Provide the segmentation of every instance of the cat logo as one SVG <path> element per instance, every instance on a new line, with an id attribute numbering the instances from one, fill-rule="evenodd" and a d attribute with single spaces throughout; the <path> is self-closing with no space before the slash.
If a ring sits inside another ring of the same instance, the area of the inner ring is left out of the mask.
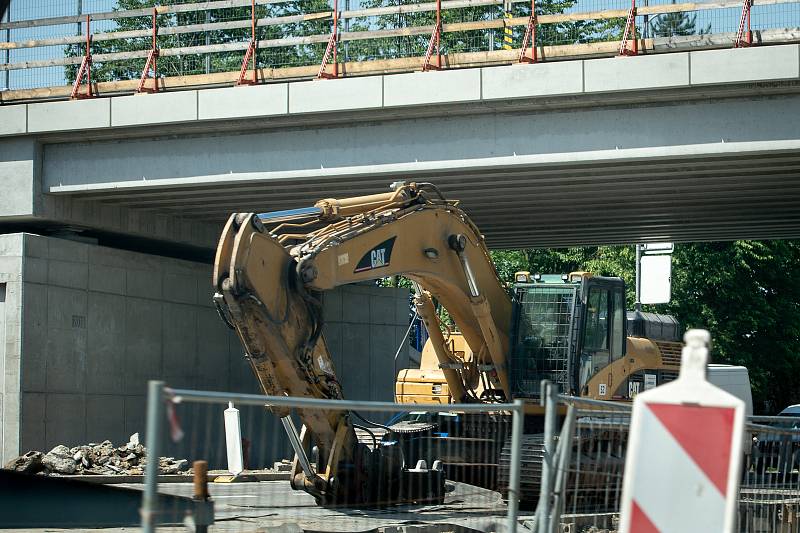
<path id="1" fill-rule="evenodd" d="M 388 266 L 390 262 L 391 254 L 396 237 L 392 237 L 374 247 L 365 254 L 360 260 L 353 272 L 357 273 Z"/>
<path id="2" fill-rule="evenodd" d="M 385 266 L 386 262 L 385 261 L 385 254 L 386 250 L 382 248 L 381 249 L 371 250 L 371 268 L 375 268 Z"/>

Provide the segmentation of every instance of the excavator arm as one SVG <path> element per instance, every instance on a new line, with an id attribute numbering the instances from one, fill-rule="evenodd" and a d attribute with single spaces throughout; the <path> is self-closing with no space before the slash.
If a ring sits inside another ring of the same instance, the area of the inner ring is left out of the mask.
<path id="1" fill-rule="evenodd" d="M 346 284 L 401 274 L 414 282 L 416 306 L 430 331 L 433 347 L 455 401 L 482 401 L 474 394 L 477 381 L 497 399 L 510 398 L 506 359 L 512 302 L 499 280 L 479 231 L 454 201 L 446 201 L 433 186 L 424 184 L 399 185 L 390 193 L 339 200 L 320 200 L 313 208 L 262 214 L 234 214 L 229 218 L 219 243 L 214 268 L 215 301 L 224 319 L 237 331 L 265 394 L 338 399 L 343 396 L 322 331 L 321 292 Z M 297 412 L 304 424 L 298 440 L 292 487 L 310 492 L 322 503 L 367 503 L 379 498 L 385 501 L 419 498 L 419 489 L 403 495 L 387 489 L 409 474 L 396 450 L 381 446 L 371 450 L 358 443 L 350 413 L 307 409 Z M 433 302 L 434 298 L 449 312 L 470 350 L 470 355 L 456 355 L 443 337 Z M 318 450 L 316 469 L 303 456 L 313 445 Z M 287 412 L 278 411 L 292 439 L 294 429 Z"/>

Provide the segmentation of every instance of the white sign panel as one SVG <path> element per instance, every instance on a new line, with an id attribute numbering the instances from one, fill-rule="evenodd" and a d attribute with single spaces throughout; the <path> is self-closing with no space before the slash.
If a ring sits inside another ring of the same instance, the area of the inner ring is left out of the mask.
<path id="1" fill-rule="evenodd" d="M 650 304 L 669 303 L 671 294 L 671 255 L 650 255 L 641 257 L 641 286 L 640 301 L 644 304 Z"/>
<path id="2" fill-rule="evenodd" d="M 649 390 L 655 388 L 657 385 L 657 378 L 656 374 L 649 374 L 645 373 L 644 376 L 644 390 Z"/>
<path id="3" fill-rule="evenodd" d="M 634 401 L 625 469 L 619 533 L 732 533 L 735 527 L 742 453 L 745 407 L 741 400 L 707 382 L 705 375 L 710 337 L 705 330 L 691 330 L 686 333 L 679 379 L 637 395 Z"/>
<path id="4" fill-rule="evenodd" d="M 674 244 L 670 242 L 663 242 L 659 243 L 647 243 L 643 245 L 643 249 L 644 253 L 649 254 L 653 253 L 656 254 L 671 254 L 674 250 Z"/>

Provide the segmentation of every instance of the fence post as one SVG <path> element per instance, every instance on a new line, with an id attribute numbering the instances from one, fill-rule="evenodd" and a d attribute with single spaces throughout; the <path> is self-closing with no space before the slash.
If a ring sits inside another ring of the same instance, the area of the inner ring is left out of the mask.
<path id="1" fill-rule="evenodd" d="M 544 454 L 542 462 L 542 474 L 539 501 L 536 510 L 536 523 L 538 533 L 548 533 L 547 526 L 549 522 L 551 495 L 553 445 L 557 412 L 557 394 L 554 384 L 547 380 L 542 380 L 540 388 L 542 392 L 541 401 L 545 408 L 544 433 Z"/>
<path id="2" fill-rule="evenodd" d="M 544 451 L 542 469 L 542 477 L 539 501 L 537 507 L 537 530 L 541 533 L 548 533 L 549 518 L 551 513 L 554 445 L 556 414 L 557 405 L 555 388 L 553 383 L 544 379 L 541 384 L 542 396 L 545 409 L 544 432 Z"/>
<path id="3" fill-rule="evenodd" d="M 148 394 L 146 420 L 146 446 L 147 460 L 145 474 L 145 483 L 141 511 L 141 524 L 143 533 L 153 533 L 155 529 L 158 493 L 158 482 L 160 451 L 165 413 L 164 398 L 164 382 L 150 380 L 148 384 Z"/>
<path id="4" fill-rule="evenodd" d="M 554 499 L 552 509 L 549 520 L 549 533 L 556 533 L 559 529 L 560 518 L 564 507 L 566 496 L 566 487 L 568 471 L 571 459 L 573 439 L 573 433 L 575 422 L 575 410 L 574 405 L 568 405 L 566 417 L 560 434 L 557 453 L 558 459 L 558 466 L 555 473 L 554 494 Z"/>
<path id="5" fill-rule="evenodd" d="M 524 425 L 524 403 L 522 399 L 517 399 L 513 401 L 515 406 L 512 416 L 512 432 L 508 495 L 507 533 L 515 533 L 517 528 L 517 522 L 520 493 L 520 482 L 521 444 Z"/>

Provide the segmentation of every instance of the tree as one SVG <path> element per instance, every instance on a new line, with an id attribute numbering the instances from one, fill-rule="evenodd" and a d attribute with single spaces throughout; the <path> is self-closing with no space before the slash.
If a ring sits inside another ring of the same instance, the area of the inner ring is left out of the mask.
<path id="1" fill-rule="evenodd" d="M 672 302 L 662 306 L 645 306 L 645 310 L 673 314 L 684 328 L 698 327 L 707 329 L 712 333 L 713 345 L 712 357 L 717 362 L 748 366 L 753 389 L 755 410 L 769 412 L 777 410 L 800 399 L 800 383 L 794 378 L 800 374 L 800 353 L 796 348 L 800 340 L 800 287 L 792 281 L 800 275 L 800 241 L 736 241 L 719 243 L 677 244 L 673 255 Z M 621 276 L 628 286 L 628 307 L 632 306 L 634 297 L 632 289 L 635 276 L 635 254 L 632 246 L 602 246 L 553 250 L 524 250 L 491 252 L 502 280 L 510 282 L 516 270 L 546 273 L 564 273 L 575 270 L 588 270 L 598 274 Z"/>
<path id="2" fill-rule="evenodd" d="M 666 13 L 658 15 L 650 20 L 649 25 L 650 34 L 655 37 L 665 37 L 695 35 L 697 34 L 701 35 L 710 33 L 711 25 L 709 24 L 698 32 L 696 28 L 696 24 L 697 14 L 690 15 L 681 11 L 672 13 Z"/>

